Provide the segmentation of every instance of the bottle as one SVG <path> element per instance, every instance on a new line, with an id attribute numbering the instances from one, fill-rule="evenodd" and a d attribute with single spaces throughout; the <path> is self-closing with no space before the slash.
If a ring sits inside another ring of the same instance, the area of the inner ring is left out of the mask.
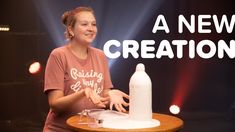
<path id="1" fill-rule="evenodd" d="M 136 66 L 136 70 L 135 73 L 131 76 L 129 84 L 130 100 L 129 112 L 129 116 L 131 120 L 142 121 L 147 121 L 152 120 L 152 85 L 150 77 L 149 77 L 145 71 L 145 67 L 144 64 L 140 63 Z"/>

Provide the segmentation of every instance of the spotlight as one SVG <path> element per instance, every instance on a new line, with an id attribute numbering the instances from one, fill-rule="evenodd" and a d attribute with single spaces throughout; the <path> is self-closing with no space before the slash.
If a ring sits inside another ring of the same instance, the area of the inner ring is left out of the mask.
<path id="1" fill-rule="evenodd" d="M 41 64 L 38 62 L 32 62 L 34 63 L 30 64 L 28 71 L 29 69 L 29 73 L 34 74 L 38 73 L 39 72 L 41 68 Z"/>
<path id="2" fill-rule="evenodd" d="M 171 105 L 169 109 L 172 114 L 179 114 L 180 110 L 180 108 L 176 105 Z"/>
<path id="3" fill-rule="evenodd" d="M 10 26 L 8 25 L 0 25 L 0 32 L 5 32 L 10 31 Z"/>

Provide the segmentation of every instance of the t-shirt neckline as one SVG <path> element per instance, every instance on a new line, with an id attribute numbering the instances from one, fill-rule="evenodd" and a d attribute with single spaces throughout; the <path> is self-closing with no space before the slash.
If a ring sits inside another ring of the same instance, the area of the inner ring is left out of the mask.
<path id="1" fill-rule="evenodd" d="M 89 52 L 91 52 L 90 47 L 89 45 L 87 51 L 88 49 L 88 53 L 86 59 L 82 59 L 76 56 L 71 50 L 67 44 L 66 47 L 66 48 L 73 57 L 76 58 L 76 59 L 80 64 L 85 65 L 90 58 L 91 54 L 90 56 L 91 53 Z"/>

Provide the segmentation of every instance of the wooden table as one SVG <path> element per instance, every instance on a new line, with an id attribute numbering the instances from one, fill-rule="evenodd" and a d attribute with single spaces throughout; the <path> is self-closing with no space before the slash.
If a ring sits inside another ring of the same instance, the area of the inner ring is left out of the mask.
<path id="1" fill-rule="evenodd" d="M 100 128 L 92 128 L 87 126 L 89 125 L 85 124 L 78 124 L 78 121 L 80 116 L 78 115 L 73 116 L 69 118 L 68 118 L 66 122 L 70 129 L 81 132 L 172 132 L 179 131 L 183 126 L 183 121 L 180 119 L 176 117 L 164 114 L 154 113 L 153 114 L 153 118 L 159 120 L 161 124 L 157 127 L 148 128 L 140 129 L 118 129 Z M 84 117 L 82 118 L 86 118 L 88 117 Z"/>

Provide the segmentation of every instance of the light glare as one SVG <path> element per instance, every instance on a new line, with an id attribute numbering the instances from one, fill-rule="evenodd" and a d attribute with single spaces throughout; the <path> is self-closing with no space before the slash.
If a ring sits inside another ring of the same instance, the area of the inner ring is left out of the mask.
<path id="1" fill-rule="evenodd" d="M 35 74 L 39 72 L 41 67 L 40 63 L 38 62 L 34 62 L 30 65 L 29 70 L 29 71 L 31 74 Z"/>
<path id="2" fill-rule="evenodd" d="M 10 31 L 10 27 L 7 25 L 0 25 L 0 30 L 1 32 L 5 32 Z"/>
<path id="3" fill-rule="evenodd" d="M 176 105 L 171 105 L 169 109 L 172 114 L 179 114 L 180 110 L 180 108 Z"/>

